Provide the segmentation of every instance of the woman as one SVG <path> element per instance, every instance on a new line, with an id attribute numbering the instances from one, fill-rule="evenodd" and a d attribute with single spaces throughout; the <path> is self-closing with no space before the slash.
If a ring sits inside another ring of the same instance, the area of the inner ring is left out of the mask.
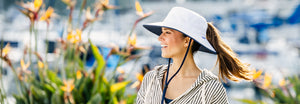
<path id="1" fill-rule="evenodd" d="M 163 22 L 153 23 L 142 25 L 148 30 L 159 36 L 158 40 L 161 42 L 162 51 L 161 56 L 165 58 L 169 58 L 169 64 L 156 67 L 145 75 L 140 89 L 137 95 L 136 103 L 139 104 L 170 104 L 209 104 L 213 103 L 218 104 L 223 104 L 228 103 L 227 97 L 225 89 L 219 81 L 218 77 L 225 81 L 226 78 L 230 80 L 237 81 L 240 79 L 251 80 L 249 77 L 248 65 L 240 62 L 239 60 L 231 48 L 222 41 L 216 28 L 211 23 L 207 23 L 205 18 L 194 12 L 185 8 L 179 7 L 173 7 Z M 216 54 L 218 58 L 219 70 L 219 75 L 217 77 L 205 69 L 200 70 L 196 65 L 193 59 L 193 54 L 199 50 L 200 51 Z M 174 60 L 172 64 L 170 64 L 170 59 Z"/>

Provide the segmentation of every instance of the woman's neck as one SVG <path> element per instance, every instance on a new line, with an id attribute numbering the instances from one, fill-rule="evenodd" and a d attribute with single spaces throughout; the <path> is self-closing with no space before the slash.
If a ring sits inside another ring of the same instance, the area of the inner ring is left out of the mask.
<path id="1" fill-rule="evenodd" d="M 186 58 L 184 63 L 179 72 L 176 76 L 186 77 L 191 76 L 198 76 L 201 71 L 199 70 L 194 61 L 193 56 L 192 54 L 188 54 Z M 174 57 L 172 58 L 173 62 L 171 66 L 170 67 L 170 74 L 173 75 L 179 68 L 182 63 L 184 56 L 180 57 Z"/>

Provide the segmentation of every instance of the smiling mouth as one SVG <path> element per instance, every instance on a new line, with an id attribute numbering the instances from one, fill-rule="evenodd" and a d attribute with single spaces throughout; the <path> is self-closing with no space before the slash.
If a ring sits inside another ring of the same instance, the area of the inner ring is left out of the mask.
<path id="1" fill-rule="evenodd" d="M 161 45 L 161 48 L 165 48 L 169 45 Z"/>

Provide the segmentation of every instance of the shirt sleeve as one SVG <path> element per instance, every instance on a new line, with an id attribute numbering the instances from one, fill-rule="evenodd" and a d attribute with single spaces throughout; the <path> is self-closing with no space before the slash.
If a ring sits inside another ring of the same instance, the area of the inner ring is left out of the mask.
<path id="1" fill-rule="evenodd" d="M 219 83 L 215 85 L 217 86 L 215 90 L 215 95 L 214 93 L 212 103 L 215 104 L 229 104 L 228 99 L 226 92 L 226 90 L 221 83 Z"/>
<path id="2" fill-rule="evenodd" d="M 150 75 L 154 72 L 153 71 L 149 71 L 151 72 L 146 73 L 144 77 L 140 88 L 137 94 L 136 103 L 137 104 L 144 104 L 145 102 L 145 95 L 147 88 L 148 83 L 149 85 L 149 80 L 150 80 L 152 75 Z"/>

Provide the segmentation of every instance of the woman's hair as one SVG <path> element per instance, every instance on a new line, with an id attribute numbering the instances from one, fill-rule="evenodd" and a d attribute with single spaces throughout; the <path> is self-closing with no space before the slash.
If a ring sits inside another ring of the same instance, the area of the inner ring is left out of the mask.
<path id="1" fill-rule="evenodd" d="M 217 61 L 219 65 L 219 74 L 218 76 L 225 82 L 226 82 L 225 77 L 226 77 L 230 80 L 234 81 L 238 81 L 239 79 L 250 80 L 251 80 L 250 73 L 250 72 L 248 69 L 249 64 L 245 63 L 242 63 L 237 57 L 236 53 L 222 40 L 219 34 L 219 31 L 214 27 L 212 23 L 208 23 L 208 27 L 206 33 L 206 37 L 209 42 L 213 47 L 217 53 Z M 195 43 L 197 43 L 196 41 Z"/>
<path id="2" fill-rule="evenodd" d="M 219 31 L 214 27 L 212 23 L 208 23 L 208 27 L 206 33 L 206 37 L 209 42 L 213 47 L 217 53 L 217 61 L 219 65 L 219 78 L 221 78 L 225 83 L 226 81 L 225 77 L 226 77 L 230 80 L 234 81 L 238 81 L 239 79 L 250 80 L 252 79 L 248 76 L 252 75 L 248 69 L 249 64 L 243 63 L 238 59 L 236 54 L 235 53 L 221 38 L 219 34 Z M 193 42 L 193 43 L 191 47 L 191 51 L 193 54 L 198 51 L 201 46 L 198 42 Z M 187 37 L 187 35 L 183 34 L 183 37 Z"/>
<path id="3" fill-rule="evenodd" d="M 193 54 L 198 51 L 201 46 L 199 43 L 194 41 L 192 44 L 191 49 L 192 54 Z M 187 35 L 183 34 L 184 39 L 185 37 L 189 37 Z"/>

